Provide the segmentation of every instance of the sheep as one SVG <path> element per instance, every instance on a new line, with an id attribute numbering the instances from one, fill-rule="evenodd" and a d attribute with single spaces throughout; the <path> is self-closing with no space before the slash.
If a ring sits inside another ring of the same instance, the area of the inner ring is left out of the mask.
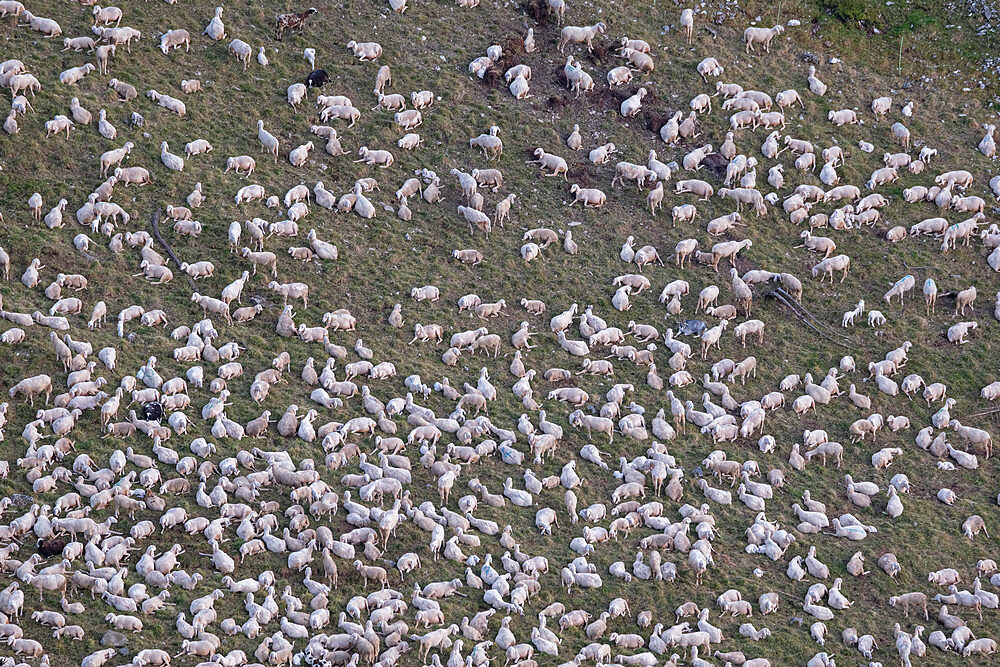
<path id="1" fill-rule="evenodd" d="M 68 69 L 60 73 L 59 78 L 60 82 L 67 85 L 75 85 L 85 77 L 90 72 L 95 70 L 96 68 L 93 64 L 87 63 L 85 65 Z"/>
<path id="2" fill-rule="evenodd" d="M 746 43 L 746 53 L 750 54 L 754 50 L 754 44 L 759 43 L 764 44 L 765 52 L 769 53 L 769 45 L 771 40 L 776 36 L 784 32 L 784 26 L 778 24 L 773 27 L 767 28 L 748 27 L 744 32 L 744 40 Z"/>
<path id="3" fill-rule="evenodd" d="M 46 396 L 46 406 L 52 394 L 52 379 L 47 375 L 42 374 L 27 378 L 22 380 L 12 386 L 9 391 L 9 397 L 13 399 L 20 394 L 26 396 L 33 407 L 33 397 L 44 392 Z"/>
<path id="4" fill-rule="evenodd" d="M 844 109 L 840 110 L 832 110 L 828 112 L 828 120 L 838 127 L 840 127 L 846 124 L 862 124 L 862 121 L 859 120 L 856 113 L 850 109 Z"/>
<path id="5" fill-rule="evenodd" d="M 652 57 L 646 52 L 639 50 L 626 47 L 620 51 L 620 56 L 627 59 L 631 67 L 641 73 L 648 73 L 653 71 L 654 65 Z M 704 104 L 698 109 L 704 111 Z M 710 112 L 710 101 L 707 105 Z M 693 104 L 691 108 L 696 108 Z"/>
<path id="6" fill-rule="evenodd" d="M 540 147 L 533 152 L 534 159 L 527 162 L 528 164 L 537 163 L 540 169 L 548 172 L 544 176 L 557 176 L 561 174 L 567 181 L 568 165 L 565 159 L 559 156 L 549 153 L 548 154 Z"/>
<path id="7" fill-rule="evenodd" d="M 578 98 L 582 94 L 593 91 L 594 87 L 594 83 L 593 79 L 580 65 L 572 56 L 569 56 L 564 67 L 564 72 L 567 82 L 567 87 L 575 92 L 575 97 Z"/>
<path id="8" fill-rule="evenodd" d="M 808 229 L 800 233 L 800 237 L 803 239 L 802 244 L 794 247 L 804 247 L 811 251 L 823 254 L 824 259 L 828 258 L 832 253 L 836 251 L 836 244 L 832 239 L 817 236 L 813 237 Z"/>
<path id="9" fill-rule="evenodd" d="M 173 29 L 165 32 L 161 37 L 159 48 L 165 56 L 171 50 L 179 48 L 183 45 L 186 51 L 190 51 L 190 35 L 187 30 L 179 29 Z"/>
<path id="10" fill-rule="evenodd" d="M 488 134 L 482 134 L 469 140 L 470 147 L 478 147 L 482 149 L 485 157 L 492 157 L 499 159 L 503 152 L 503 141 L 497 136 L 499 132 L 499 127 L 495 126 L 490 126 Z"/>
<path id="11" fill-rule="evenodd" d="M 37 79 L 29 73 L 12 75 L 6 84 L 11 91 L 12 97 L 18 96 L 20 92 L 27 90 L 32 93 L 33 98 L 35 93 L 40 91 L 41 85 Z"/>
<path id="12" fill-rule="evenodd" d="M 612 88 L 630 83 L 633 77 L 632 70 L 626 66 L 619 66 L 608 71 L 606 78 L 608 85 Z"/>
<path id="13" fill-rule="evenodd" d="M 347 42 L 346 48 L 351 51 L 362 62 L 379 58 L 382 54 L 383 50 L 380 44 L 373 42 L 363 42 L 359 43 L 354 40 Z"/>
<path id="14" fill-rule="evenodd" d="M 696 179 L 679 180 L 675 185 L 675 194 L 690 193 L 698 195 L 701 201 L 706 201 L 712 197 L 715 193 L 714 189 L 711 185 L 704 181 Z"/>
<path id="15" fill-rule="evenodd" d="M 896 122 L 890 127 L 890 131 L 896 141 L 904 146 L 905 149 L 909 150 L 910 132 L 908 128 L 900 122 Z"/>
<path id="16" fill-rule="evenodd" d="M 228 46 L 228 52 L 234 55 L 239 62 L 243 64 L 243 70 L 246 71 L 249 67 L 251 58 L 253 54 L 253 49 L 249 44 L 242 40 L 238 39 L 233 39 Z"/>
<path id="17" fill-rule="evenodd" d="M 359 159 L 353 162 L 363 162 L 367 165 L 375 165 L 381 168 L 391 167 L 394 162 L 394 158 L 389 151 L 381 150 L 372 150 L 362 145 L 358 150 Z"/>
<path id="18" fill-rule="evenodd" d="M 574 201 L 570 203 L 570 208 L 576 203 L 580 201 L 585 208 L 598 208 L 603 207 L 606 202 L 607 198 L 605 193 L 598 189 L 592 188 L 582 188 L 577 184 L 573 184 L 570 189 L 570 193 L 574 195 Z"/>
<path id="19" fill-rule="evenodd" d="M 61 114 L 57 115 L 51 120 L 45 122 L 46 137 L 51 136 L 52 134 L 59 135 L 64 129 L 68 139 L 69 133 L 74 124 L 73 121 L 64 115 Z"/>
<path id="20" fill-rule="evenodd" d="M 207 36 L 214 41 L 219 41 L 225 38 L 226 36 L 225 26 L 222 20 L 223 7 L 216 7 L 214 16 L 203 31 L 203 34 Z"/>
<path id="21" fill-rule="evenodd" d="M 170 153 L 168 148 L 168 144 L 166 141 L 162 141 L 160 146 L 161 151 L 160 155 L 162 163 L 170 170 L 182 172 L 184 169 L 184 159 L 177 155 Z"/>
<path id="22" fill-rule="evenodd" d="M 21 15 L 28 24 L 31 29 L 40 32 L 46 37 L 50 38 L 62 35 L 62 28 L 55 20 L 41 17 L 37 17 L 27 10 L 21 12 Z"/>
<path id="23" fill-rule="evenodd" d="M 829 275 L 832 284 L 834 277 L 834 271 L 843 271 L 841 283 L 845 280 L 850 268 L 850 257 L 842 254 L 824 259 L 812 267 L 811 272 L 813 277 L 821 275 L 821 283 Z"/>
<path id="24" fill-rule="evenodd" d="M 978 328 L 978 323 L 974 321 L 970 322 L 961 322 L 948 328 L 946 334 L 949 341 L 957 345 L 961 345 L 967 343 L 966 337 L 970 331 Z"/>
<path id="25" fill-rule="evenodd" d="M 182 117 L 186 116 L 186 106 L 183 101 L 168 95 L 159 93 L 155 89 L 147 90 L 146 95 L 160 106 Z"/>
<path id="26" fill-rule="evenodd" d="M 698 64 L 696 68 L 699 74 L 705 83 L 707 83 L 707 76 L 720 76 L 724 73 L 724 69 L 714 57 L 707 57 Z"/>
<path id="27" fill-rule="evenodd" d="M 562 28 L 558 42 L 557 49 L 560 53 L 564 52 L 566 46 L 570 43 L 585 43 L 589 52 L 593 52 L 593 40 L 599 34 L 605 34 L 606 26 L 603 21 L 600 21 L 591 26 L 578 27 L 574 26 L 566 26 Z"/>

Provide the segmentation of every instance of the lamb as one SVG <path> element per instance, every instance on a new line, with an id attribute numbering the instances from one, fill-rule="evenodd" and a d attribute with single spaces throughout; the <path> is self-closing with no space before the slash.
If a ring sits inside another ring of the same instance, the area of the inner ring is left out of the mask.
<path id="1" fill-rule="evenodd" d="M 593 40 L 599 34 L 605 34 L 606 26 L 603 21 L 600 21 L 591 26 L 578 27 L 574 26 L 566 26 L 562 28 L 557 46 L 558 52 L 563 53 L 567 44 L 572 43 L 585 43 L 589 52 L 593 52 Z"/>
<path id="2" fill-rule="evenodd" d="M 771 40 L 776 36 L 784 32 L 784 26 L 778 24 L 773 27 L 767 28 L 749 27 L 744 32 L 744 40 L 746 43 L 746 53 L 750 54 L 754 50 L 754 44 L 759 43 L 764 45 L 765 52 L 769 53 L 769 45 Z"/>

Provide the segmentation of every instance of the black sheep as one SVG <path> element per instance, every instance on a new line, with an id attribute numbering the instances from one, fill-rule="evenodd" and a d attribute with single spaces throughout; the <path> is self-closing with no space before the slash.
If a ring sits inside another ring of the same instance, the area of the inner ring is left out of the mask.
<path id="1" fill-rule="evenodd" d="M 329 76 L 325 70 L 321 69 L 318 69 L 311 72 L 306 79 L 305 83 L 308 88 L 321 87 L 329 81 Z"/>
<path id="2" fill-rule="evenodd" d="M 62 554 L 62 553 L 66 546 L 65 541 L 56 539 L 48 541 L 44 541 L 39 539 L 37 543 L 37 550 L 40 555 L 46 558 Z"/>

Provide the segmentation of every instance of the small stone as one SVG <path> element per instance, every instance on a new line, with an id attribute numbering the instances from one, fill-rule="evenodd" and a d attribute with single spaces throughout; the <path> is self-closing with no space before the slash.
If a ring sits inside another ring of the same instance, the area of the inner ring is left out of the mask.
<path id="1" fill-rule="evenodd" d="M 101 645 L 118 648 L 126 646 L 128 642 L 127 638 L 124 634 L 111 630 L 105 632 L 100 641 Z"/>
<path id="2" fill-rule="evenodd" d="M 801 22 L 797 19 L 793 19 L 788 22 L 788 27 L 796 27 L 801 25 Z"/>
<path id="3" fill-rule="evenodd" d="M 802 53 L 800 57 L 802 61 L 814 64 L 819 64 L 820 60 L 818 56 L 811 52 L 807 51 Z"/>

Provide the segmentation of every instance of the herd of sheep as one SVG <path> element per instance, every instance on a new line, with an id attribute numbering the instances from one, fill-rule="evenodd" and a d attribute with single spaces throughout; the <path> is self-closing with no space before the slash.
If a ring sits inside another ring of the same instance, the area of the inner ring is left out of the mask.
<path id="1" fill-rule="evenodd" d="M 802 89 L 765 92 L 725 78 L 727 64 L 709 55 L 684 75 L 703 90 L 647 137 L 645 163 L 621 160 L 601 171 L 631 204 L 672 225 L 675 248 L 642 244 L 640 225 L 605 262 L 619 274 L 589 306 L 560 302 L 540 284 L 492 302 L 445 284 L 419 285 L 369 326 L 308 282 L 282 280 L 300 264 L 340 264 L 332 215 L 414 217 L 410 204 L 448 208 L 471 241 L 439 258 L 469 267 L 499 261 L 490 235 L 510 235 L 522 212 L 501 168 L 525 157 L 564 191 L 570 210 L 603 208 L 610 195 L 572 165 L 579 153 L 598 169 L 622 150 L 574 127 L 562 145 L 514 145 L 519 133 L 492 123 L 462 146 L 471 169 L 436 165 L 403 174 L 392 152 L 347 131 L 373 114 L 390 113 L 400 137 L 394 151 L 423 151 L 418 131 L 452 90 L 400 92 L 382 44 L 349 40 L 346 53 L 372 68 L 374 91 L 323 91 L 334 84 L 307 47 L 308 77 L 279 89 L 294 112 L 314 104 L 316 123 L 304 125 L 343 175 L 358 162 L 386 176 L 358 178 L 338 194 L 319 182 L 278 192 L 254 178 L 258 158 L 298 172 L 317 163 L 314 141 L 289 145 L 257 120 L 258 153 L 227 156 L 223 139 L 193 138 L 180 149 L 160 140 L 160 165 L 141 166 L 102 108 L 95 116 L 71 92 L 85 77 L 101 77 L 131 113 L 125 134 L 136 138 L 155 105 L 187 122 L 184 98 L 204 91 L 198 78 L 179 81 L 177 97 L 109 76 L 132 51 L 189 51 L 200 40 L 224 42 L 242 70 L 270 67 L 267 50 L 235 37 L 219 6 L 205 26 L 174 27 L 155 39 L 129 26 L 129 10 L 93 5 L 90 24 L 61 25 L 15 0 L 0 0 L 0 17 L 94 61 L 53 73 L 14 59 L 0 63 L 0 84 L 14 100 L 2 128 L 10 137 L 44 130 L 48 142 L 95 128 L 109 147 L 92 164 L 104 181 L 87 197 L 52 202 L 35 192 L 16 213 L 52 230 L 72 229 L 76 251 L 116 255 L 156 290 L 180 290 L 202 319 L 139 304 L 89 298 L 104 277 L 46 266 L 31 247 L 0 247 L 0 342 L 10 350 L 38 342 L 55 357 L 25 376 L 9 364 L 0 381 L 9 401 L 0 404 L 1 476 L 23 492 L 0 499 L 0 568 L 9 584 L 0 591 L 1 666 L 66 664 L 67 641 L 105 642 L 107 630 L 133 635 L 125 648 L 103 646 L 84 656 L 80 666 L 429 665 L 456 667 L 606 664 L 777 667 L 772 647 L 789 633 L 808 633 L 817 646 L 796 665 L 917 664 L 930 652 L 980 658 L 998 651 L 982 622 L 997 615 L 1000 578 L 985 504 L 945 530 L 975 546 L 981 557 L 914 574 L 924 584 L 874 598 L 867 580 L 898 577 L 912 566 L 910 554 L 880 548 L 878 535 L 903 518 L 911 489 L 954 507 L 992 456 L 992 436 L 978 416 L 937 377 L 906 368 L 927 350 L 884 332 L 919 287 L 928 319 L 940 309 L 936 280 L 906 273 L 885 293 L 870 294 L 829 325 L 811 319 L 812 296 L 864 267 L 837 248 L 840 240 L 877 226 L 886 246 L 932 235 L 946 254 L 962 246 L 982 247 L 988 268 L 1000 272 L 1000 235 L 988 197 L 1000 198 L 1000 175 L 985 185 L 967 169 L 967 156 L 938 154 L 933 136 L 912 136 L 906 124 L 920 110 L 885 95 L 824 114 L 833 131 L 886 125 L 848 149 L 847 140 L 822 147 L 786 128 L 790 113 L 813 115 L 828 91 L 815 66 L 800 74 Z M 565 89 L 584 104 L 600 88 L 634 90 L 616 109 L 624 123 L 642 113 L 650 91 L 634 82 L 654 71 L 660 46 L 614 34 L 613 21 L 563 26 L 578 13 L 563 0 L 547 0 L 552 24 L 526 29 L 513 55 L 494 43 L 468 64 L 468 86 L 498 74 L 516 101 L 532 98 L 532 68 L 517 57 L 546 50 Z M 824 337 L 859 326 L 886 336 L 880 358 L 831 357 L 822 368 L 782 367 L 779 353 L 763 355 L 778 313 L 795 313 Z M 153 212 L 130 205 L 127 188 L 157 185 L 215 162 L 233 190 L 209 192 L 198 183 L 183 202 L 165 202 L 158 228 L 144 229 Z M 976 287 L 940 274 L 942 296 L 955 297 L 954 315 L 938 334 L 950 345 L 975 345 L 986 325 Z M 780 219 L 798 228 L 786 244 L 810 256 L 808 272 L 771 271 L 748 231 Z M 582 256 L 574 230 L 538 226 L 522 233 L 518 262 Z M 364 344 L 399 333 L 412 349 L 433 350 L 434 378 L 413 373 L 407 356 L 386 360 Z M 807 471 L 838 479 L 839 494 L 769 509 Z M 745 58 L 768 59 L 799 21 L 744 31 Z M 231 199 L 248 218 L 225 227 L 228 251 L 209 257 L 198 236 L 223 235 L 209 198 Z M 274 39 L 309 39 L 316 8 L 276 16 Z M 885 471 L 902 458 L 951 476 L 958 491 Z M 837 617 L 862 597 L 895 627 L 847 627 Z M 253 328 L 275 341 L 270 364 L 248 364 L 240 331 Z M 696 50 L 698 13 L 685 8 L 663 40 Z M 172 351 L 137 350 L 129 334 L 137 328 L 171 327 Z M 598 84 L 583 58 L 609 42 L 622 60 Z M 69 113 L 37 122 L 31 99 L 56 89 Z M 663 322 L 635 320 L 624 312 L 660 288 Z M 718 567 L 751 569 L 745 589 L 712 590 Z M 636 586 L 665 588 L 671 608 L 636 608 Z M 846 183 L 837 170 L 882 153 L 866 182 Z M 965 150 L 996 158 L 995 126 L 984 122 L 981 141 Z M 735 533 L 744 553 L 727 553 L 714 542 L 735 528 L 719 511 L 742 520 Z M 726 136 L 703 137 L 702 120 L 720 112 L 728 117 Z M 758 369 L 778 368 L 784 379 L 754 396 Z M 75 445 L 87 433 L 101 433 L 109 457 Z M 893 201 L 907 208 L 907 224 L 888 224 L 881 213 Z M 474 324 L 465 329 L 435 323 L 443 307 Z M 503 402 L 522 406 L 517 420 L 489 416 Z M 281 399 L 289 385 L 309 393 L 306 407 Z M 560 538 L 544 555 L 526 530 Z M 260 415 L 244 424 L 226 413 L 235 403 Z M 5 309 L 44 296 L 48 312 Z M 865 466 L 846 471 L 845 452 L 864 451 Z M 725 202 L 731 212 L 708 220 L 698 209 Z M 934 410 L 928 423 L 910 423 L 914 404 Z M 981 399 L 1000 400 L 1000 380 L 982 385 Z M 700 606 L 684 593 L 708 588 L 713 604 Z M 308 359 L 282 350 L 293 339 L 309 347 Z M 236 266 L 239 278 L 223 286 L 214 272 Z M 464 576 L 444 578 L 439 558 L 455 563 Z M 777 295 L 787 310 L 760 307 L 765 292 Z M 392 208 L 378 205 L 377 193 L 397 187 Z M 521 322 L 513 334 L 495 332 L 507 315 Z M 774 433 L 802 420 L 793 441 Z M 119 359 L 138 353 L 146 359 L 137 369 Z M 903 177 L 912 184 L 896 196 L 888 189 Z M 404 14 L 407 0 L 389 0 L 392 12 Z M 764 577 L 773 562 L 788 580 Z"/>

